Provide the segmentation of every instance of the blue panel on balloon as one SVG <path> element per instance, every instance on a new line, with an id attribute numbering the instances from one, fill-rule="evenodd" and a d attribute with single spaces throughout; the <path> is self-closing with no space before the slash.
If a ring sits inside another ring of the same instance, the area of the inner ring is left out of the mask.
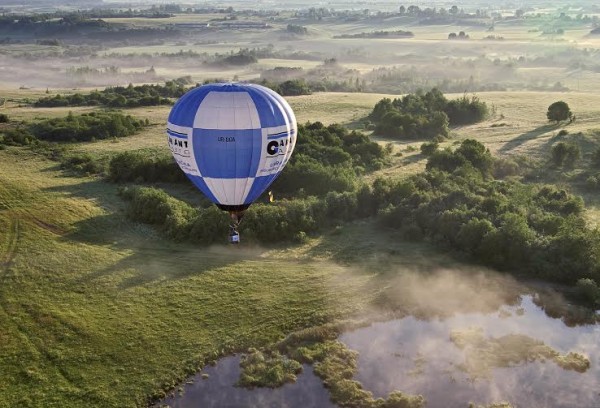
<path id="1" fill-rule="evenodd" d="M 254 182 L 245 200 L 245 204 L 249 204 L 257 200 L 260 196 L 277 177 L 281 172 L 274 174 L 268 176 L 258 177 L 254 180 Z"/>
<path id="2" fill-rule="evenodd" d="M 276 103 L 272 96 L 258 89 L 250 89 L 249 94 L 255 104 L 256 108 L 258 112 L 262 127 L 273 127 L 286 125 L 286 119 L 284 114 Z"/>
<path id="3" fill-rule="evenodd" d="M 169 122 L 180 126 L 189 127 L 193 126 L 195 115 L 202 101 L 211 90 L 209 88 L 199 87 L 191 90 L 181 97 L 174 106 L 171 111 L 169 117 Z"/>
<path id="4" fill-rule="evenodd" d="M 255 177 L 260 160 L 262 140 L 260 129 L 250 130 L 225 130 L 203 129 L 193 129 L 193 139 L 194 153 L 199 170 L 204 177 L 219 178 L 240 178 Z"/>

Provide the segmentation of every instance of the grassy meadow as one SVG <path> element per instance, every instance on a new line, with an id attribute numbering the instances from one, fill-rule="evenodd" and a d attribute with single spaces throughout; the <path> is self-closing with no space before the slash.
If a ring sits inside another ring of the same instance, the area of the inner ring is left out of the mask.
<path id="1" fill-rule="evenodd" d="M 129 222 L 123 214 L 123 203 L 116 193 L 117 186 L 97 179 L 68 177 L 53 162 L 21 149 L 8 149 L 0 152 L 0 223 L 2 227 L 0 308 L 2 381 L 0 406 L 75 406 L 144 406 L 152 396 L 158 397 L 207 363 L 231 352 L 272 343 L 295 330 L 366 313 L 372 309 L 372 302 L 399 270 L 445 267 L 456 263 L 426 246 L 395 242 L 368 223 L 349 226 L 336 234 L 316 238 L 304 246 L 275 248 L 214 246 L 205 249 L 167 241 L 149 227 Z"/>
<path id="2" fill-rule="evenodd" d="M 401 270 L 445 267 L 454 262 L 424 244 L 403 244 L 366 221 L 297 246 L 274 248 L 216 246 L 205 249 L 167 241 L 150 227 L 128 221 L 116 185 L 91 177 L 71 177 L 62 172 L 56 163 L 23 148 L 10 147 L 0 152 L 1 296 L 0 314 L 2 361 L 1 406 L 140 406 L 219 356 L 249 347 L 270 344 L 294 330 L 367 312 L 378 293 L 385 290 L 387 280 Z M 545 108 L 557 95 L 550 93 L 512 93 L 479 94 L 482 99 L 496 107 L 497 115 L 488 121 L 454 130 L 455 138 L 474 137 L 499 154 L 543 155 L 558 129 L 544 120 Z M 370 107 L 384 95 L 328 93 L 289 98 L 300 120 L 352 124 L 370 111 Z M 135 108 L 128 113 L 153 119 L 151 128 L 141 134 L 126 138 L 74 145 L 76 150 L 102 154 L 164 145 L 164 123 L 169 108 Z M 599 127 L 594 111 L 599 97 L 592 94 L 570 94 L 565 98 L 579 118 L 566 128 L 573 132 Z M 423 170 L 425 159 L 418 151 L 406 153 L 406 146 L 419 147 L 419 143 L 396 143 L 393 151 L 405 152 L 392 166 L 377 173 L 391 177 Z M 64 108 L 40 110 L 26 107 L 10 107 L 8 113 L 26 120 L 67 112 Z M 507 126 L 492 127 L 500 121 Z"/>
<path id="3" fill-rule="evenodd" d="M 304 259 L 278 255 L 276 250 L 219 247 L 199 248 L 167 242 L 149 228 L 125 220 L 115 186 L 98 180 L 67 177 L 59 171 L 54 163 L 22 151 L 9 149 L 1 152 L 0 168 L 2 175 L 0 224 L 2 228 L 0 314 L 2 362 L 1 406 L 143 406 L 151 395 L 156 396 L 218 356 L 255 345 L 263 345 L 277 340 L 289 332 L 353 313 L 366 305 L 371 296 L 363 290 L 370 276 L 350 273 L 342 268 Z"/>
<path id="4" fill-rule="evenodd" d="M 193 373 L 222 356 L 275 343 L 291 332 L 338 320 L 383 313 L 376 302 L 394 286 L 395 279 L 406 272 L 470 268 L 429 244 L 404 242 L 394 232 L 383 230 L 370 219 L 347 224 L 300 244 L 280 244 L 273 247 L 226 246 L 226 230 L 221 245 L 202 247 L 170 241 L 150 226 L 133 222 L 126 217 L 126 204 L 118 194 L 119 186 L 99 177 L 79 176 L 61 170 L 59 163 L 30 148 L 9 146 L 0 152 L 0 407 L 141 407 L 173 390 Z M 99 61 L 112 54 L 172 53 L 182 49 L 213 54 L 275 44 L 285 52 L 280 57 L 260 58 L 257 64 L 245 67 L 209 68 L 193 62 L 171 64 L 157 58 L 156 72 L 162 79 L 190 75 L 197 82 L 212 78 L 256 80 L 262 70 L 283 66 L 313 69 L 333 55 L 344 68 L 365 74 L 380 67 L 402 66 L 437 70 L 450 60 L 474 60 L 481 56 L 506 60 L 524 55 L 547 56 L 569 49 L 600 47 L 600 37 L 589 37 L 587 29 L 568 30 L 560 39 L 542 36 L 525 25 L 497 24 L 493 34 L 480 27 L 410 25 L 404 17 L 379 21 L 324 23 L 295 19 L 290 21 L 308 26 L 308 35 L 291 39 L 285 32 L 284 19 L 273 21 L 274 31 L 208 33 L 200 38 L 177 42 L 166 40 L 153 45 L 107 46 L 96 54 Z M 550 85 L 559 80 L 569 91 L 529 90 L 509 86 L 505 91 L 475 92 L 493 111 L 484 122 L 451 129 L 451 137 L 441 143 L 442 149 L 468 137 L 482 142 L 494 155 L 505 157 L 523 156 L 546 162 L 554 142 L 574 140 L 582 146 L 585 159 L 600 142 L 600 81 L 593 71 L 572 72 L 557 66 L 517 67 L 518 83 L 544 79 Z M 422 140 L 399 141 L 378 137 L 365 129 L 364 120 L 379 100 L 401 95 L 385 93 L 322 92 L 287 98 L 299 122 L 339 123 L 369 134 L 382 145 L 391 144 L 391 165 L 364 177 L 404 177 L 424 170 L 427 158 L 419 151 Z M 92 91 L 94 86 L 21 86 L 22 82 L 8 83 L 0 77 L 0 112 L 8 115 L 12 123 L 30 122 L 100 109 L 95 107 L 32 108 L 30 102 L 49 95 Z M 68 144 L 70 151 L 108 158 L 119 152 L 142 149 L 167 149 L 164 132 L 170 106 L 127 108 L 123 112 L 151 123 L 142 133 L 118 139 Z M 167 19 L 105 19 L 111 23 L 150 27 L 176 23 L 202 23 L 221 15 L 181 15 Z M 333 35 L 381 30 L 411 29 L 415 39 L 332 39 Z M 547 106 L 560 99 L 568 103 L 577 118 L 573 123 L 556 125 L 546 119 Z M 594 193 L 584 193 L 587 219 L 592 226 L 600 225 L 600 201 Z M 200 194 L 188 186 L 171 187 L 177 196 L 193 203 Z M 448 33 L 464 30 L 473 38 L 471 42 L 447 42 Z M 8 52 L 40 52 L 39 45 L 9 44 Z M 291 51 L 307 52 L 319 58 L 291 59 Z M 133 58 L 124 69 L 148 69 Z M 489 34 L 503 35 L 504 41 L 482 40 Z M 60 69 L 80 63 L 70 58 Z M 463 93 L 452 93 L 448 98 L 460 98 Z"/>

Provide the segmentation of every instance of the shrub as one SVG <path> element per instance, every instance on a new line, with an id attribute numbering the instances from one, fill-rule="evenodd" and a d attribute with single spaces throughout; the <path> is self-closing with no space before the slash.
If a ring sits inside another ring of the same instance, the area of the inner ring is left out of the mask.
<path id="1" fill-rule="evenodd" d="M 179 240 L 188 238 L 189 234 L 190 224 L 194 216 L 197 216 L 197 211 L 184 202 L 176 199 L 159 189 L 143 187 L 128 187 L 120 190 L 121 196 L 130 201 L 127 213 L 128 217 L 135 221 L 161 226 L 168 236 Z"/>
<path id="2" fill-rule="evenodd" d="M 65 118 L 58 118 L 46 119 L 34 124 L 30 125 L 29 130 L 36 138 L 43 140 L 57 142 L 65 142 L 88 141 L 127 136 L 134 134 L 144 126 L 144 122 L 136 119 L 129 115 L 126 116 L 118 112 L 93 112 L 88 114 L 76 115 L 69 113 Z"/>
<path id="3" fill-rule="evenodd" d="M 9 122 L 9 119 L 7 114 L 1 113 L 0 114 L 0 123 L 5 123 Z"/>
<path id="4" fill-rule="evenodd" d="M 108 107 L 117 108 L 162 105 L 168 105 L 172 103 L 171 98 L 177 98 L 183 95 L 189 88 L 184 87 L 191 81 L 186 77 L 181 77 L 171 81 L 167 81 L 164 85 L 148 85 L 148 84 L 136 86 L 130 85 L 126 87 L 121 86 L 109 87 L 101 91 L 93 91 L 89 94 L 56 95 L 41 98 L 34 103 L 35 107 L 95 106 L 100 105 Z"/>
<path id="5" fill-rule="evenodd" d="M 166 150 L 158 152 L 154 150 L 140 150 L 120 153 L 114 156 L 110 161 L 108 175 L 109 180 L 116 182 L 183 182 L 188 180 L 184 173 L 175 162 L 170 153 Z"/>
<path id="6" fill-rule="evenodd" d="M 600 147 L 597 147 L 592 154 L 591 159 L 591 166 L 594 168 L 600 168 Z"/>
<path id="7" fill-rule="evenodd" d="M 80 173 L 89 174 L 103 174 L 106 170 L 105 163 L 94 157 L 88 153 L 79 153 L 77 154 L 71 154 L 61 158 L 61 168 L 66 169 L 73 170 Z"/>
<path id="8" fill-rule="evenodd" d="M 302 365 L 297 361 L 282 355 L 276 351 L 269 353 L 264 353 L 255 349 L 251 349 L 249 354 L 243 355 L 240 363 L 241 371 L 240 378 L 237 384 L 244 387 L 268 387 L 275 388 L 281 386 L 286 383 L 296 381 L 296 375 L 302 371 Z"/>
<path id="9" fill-rule="evenodd" d="M 0 145 L 4 145 L 21 146 L 29 145 L 35 142 L 36 140 L 35 136 L 30 133 L 28 129 L 19 127 L 15 129 L 9 129 L 5 130 L 0 133 Z"/>
<path id="10" fill-rule="evenodd" d="M 357 184 L 357 175 L 362 172 L 381 168 L 386 161 L 389 153 L 377 143 L 371 141 L 369 137 L 359 132 L 350 132 L 346 129 L 338 125 L 324 126 L 320 121 L 299 126 L 298 133 L 302 135 L 297 141 L 295 151 L 286 167 L 271 188 L 279 194 L 289 195 L 296 194 L 301 190 L 308 195 L 323 196 L 332 191 L 339 192 L 353 190 Z"/>
<path id="11" fill-rule="evenodd" d="M 578 297 L 591 305 L 595 305 L 600 304 L 600 288 L 594 280 L 587 278 L 582 278 L 577 281 L 576 285 L 576 289 Z"/>
<path id="12" fill-rule="evenodd" d="M 580 158 L 581 152 L 579 146 L 575 144 L 571 143 L 560 142 L 552 147 L 551 152 L 552 161 L 555 166 L 560 167 L 573 167 L 576 161 Z"/>
<path id="13" fill-rule="evenodd" d="M 492 174 L 494 178 L 499 179 L 503 179 L 510 176 L 514 176 L 520 174 L 520 167 L 518 163 L 513 159 L 501 158 L 494 158 L 492 166 Z"/>
<path id="14" fill-rule="evenodd" d="M 390 137 L 405 139 L 425 138 L 431 140 L 448 137 L 448 125 L 459 125 L 473 123 L 483 120 L 488 114 L 487 105 L 475 96 L 468 98 L 465 94 L 462 98 L 448 101 L 438 89 L 434 88 L 427 93 L 419 92 L 395 99 L 384 98 L 377 103 L 368 117 L 375 125 L 375 132 Z"/>
<path id="15" fill-rule="evenodd" d="M 488 116 L 488 109 L 486 103 L 479 100 L 479 98 L 475 96 L 468 98 L 465 94 L 461 98 L 454 100 L 450 100 L 445 107 L 444 111 L 448 116 L 451 125 L 463 125 L 480 122 Z"/>
<path id="16" fill-rule="evenodd" d="M 427 143 L 423 143 L 420 147 L 421 153 L 426 156 L 429 156 L 435 152 L 438 148 L 439 144 L 435 142 L 431 142 Z"/>

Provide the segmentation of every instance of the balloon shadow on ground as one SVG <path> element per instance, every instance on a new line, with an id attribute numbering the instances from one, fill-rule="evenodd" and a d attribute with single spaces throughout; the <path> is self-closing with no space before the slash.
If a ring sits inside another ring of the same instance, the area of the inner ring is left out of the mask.
<path id="1" fill-rule="evenodd" d="M 227 246 L 227 231 L 223 231 L 223 245 L 216 245 L 208 248 L 196 246 L 188 243 L 178 243 L 164 237 L 156 227 L 130 221 L 126 216 L 126 204 L 118 195 L 118 186 L 101 180 L 91 180 L 74 185 L 49 188 L 45 191 L 63 193 L 65 197 L 81 198 L 93 201 L 95 205 L 104 209 L 106 213 L 82 219 L 71 224 L 71 230 L 58 239 L 106 248 L 122 255 L 116 262 L 104 267 L 91 265 L 88 272 L 79 278 L 78 283 L 89 284 L 110 276 L 119 277 L 118 288 L 123 289 L 157 282 L 181 279 L 206 272 L 245 260 L 257 258 L 260 254 L 255 251 L 239 250 Z"/>

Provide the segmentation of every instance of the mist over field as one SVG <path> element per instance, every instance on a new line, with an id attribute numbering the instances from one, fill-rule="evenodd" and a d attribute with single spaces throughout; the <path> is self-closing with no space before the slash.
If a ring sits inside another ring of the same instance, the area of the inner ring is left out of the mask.
<path id="1" fill-rule="evenodd" d="M 498 1 L 304 1 L 122 1 L 0 0 L 0 407 L 156 407 L 171 406 L 431 408 L 592 407 L 597 403 L 600 384 L 600 198 L 600 7 L 593 0 L 509 3 Z M 222 92 L 216 81 L 248 93 L 248 82 L 271 89 L 269 102 L 248 98 L 247 106 L 195 105 L 193 129 L 169 114 L 188 92 Z M 230 207 L 228 182 L 252 187 L 259 174 L 239 175 L 259 148 L 276 169 L 274 181 L 246 208 L 243 202 Z M 240 154 L 246 129 L 230 128 L 245 109 L 259 111 L 259 122 L 278 109 L 277 135 L 260 122 L 263 138 L 281 138 Z M 215 135 L 196 130 L 218 113 Z M 206 177 L 208 164 L 222 166 L 227 177 Z M 204 176 L 185 177 L 194 165 Z M 214 150 L 204 146 L 218 133 Z"/>
<path id="2" fill-rule="evenodd" d="M 119 17 L 132 10 L 111 2 L 95 9 L 99 19 L 87 25 L 74 22 L 68 30 L 51 22 L 40 22 L 28 28 L 0 29 L 5 44 L 0 72 L 0 81 L 18 83 L 24 87 L 47 88 L 97 87 L 166 80 L 188 75 L 200 83 L 207 79 L 270 80 L 276 73 L 279 80 L 304 78 L 308 81 L 337 81 L 334 88 L 378 92 L 390 91 L 404 93 L 435 86 L 450 92 L 468 92 L 490 90 L 579 90 L 581 82 L 600 69 L 596 59 L 595 39 L 585 27 L 593 27 L 594 5 L 581 2 L 578 8 L 565 8 L 568 20 L 558 25 L 544 17 L 535 17 L 536 4 L 520 9 L 527 19 L 515 26 L 510 18 L 515 10 L 503 10 L 499 3 L 465 3 L 459 11 L 453 12 L 451 3 L 423 4 L 420 19 L 410 18 L 408 13 L 398 14 L 399 3 L 375 2 L 340 2 L 318 9 L 308 3 L 286 4 L 285 10 L 274 10 L 261 14 L 260 4 L 228 22 L 219 4 L 203 3 L 200 14 L 172 16 L 168 12 L 187 10 L 178 6 L 140 5 L 136 12 L 143 16 L 160 13 L 160 18 L 151 19 Z M 408 38 L 371 40 L 359 37 L 378 30 L 390 33 L 400 29 L 412 35 Z M 319 69 L 316 63 L 333 59 L 338 64 Z M 233 2 L 232 10 L 248 8 L 250 4 Z M 478 16 L 449 21 L 447 16 L 460 15 Z M 450 40 L 452 34 L 464 33 L 466 39 Z M 117 6 L 114 17 L 101 12 Z M 251 56 L 248 60 L 231 59 L 237 55 Z M 493 20 L 506 14 L 506 22 Z"/>

